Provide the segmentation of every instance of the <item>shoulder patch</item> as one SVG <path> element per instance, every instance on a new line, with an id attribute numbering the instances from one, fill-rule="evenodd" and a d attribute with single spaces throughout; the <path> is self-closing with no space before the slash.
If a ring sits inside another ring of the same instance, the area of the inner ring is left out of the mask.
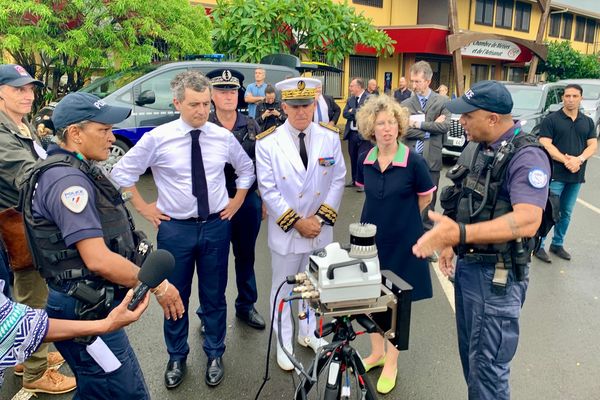
<path id="1" fill-rule="evenodd" d="M 62 192 L 61 197 L 61 201 L 66 208 L 75 213 L 81 213 L 85 208 L 88 202 L 89 197 L 88 193 L 86 189 L 80 186 L 70 186 Z"/>
<path id="2" fill-rule="evenodd" d="M 334 126 L 333 127 L 329 125 L 328 124 L 323 122 L 319 122 L 319 125 L 338 134 L 340 133 L 340 129 Z"/>
<path id="3" fill-rule="evenodd" d="M 548 175 L 542 170 L 538 168 L 534 168 L 529 171 L 528 176 L 528 181 L 534 188 L 539 189 L 543 188 L 547 185 L 548 181 Z"/>
<path id="4" fill-rule="evenodd" d="M 256 139 L 259 140 L 267 136 L 275 131 L 277 127 L 276 126 L 272 126 L 272 127 L 261 133 L 257 135 L 256 134 Z"/>

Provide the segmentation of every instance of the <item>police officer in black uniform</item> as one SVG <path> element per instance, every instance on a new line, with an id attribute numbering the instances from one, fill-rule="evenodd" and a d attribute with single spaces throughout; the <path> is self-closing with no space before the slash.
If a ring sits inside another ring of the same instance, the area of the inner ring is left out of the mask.
<path id="1" fill-rule="evenodd" d="M 262 203 L 257 191 L 256 181 L 249 190 L 241 207 L 231 220 L 231 242 L 235 259 L 236 282 L 238 291 L 238 296 L 235 303 L 237 317 L 251 327 L 260 330 L 265 329 L 265 322 L 254 306 L 258 296 L 254 269 L 255 253 L 255 245 L 263 216 Z M 206 75 L 211 81 L 214 110 L 210 115 L 208 120 L 231 131 L 238 140 L 249 157 L 255 162 L 255 148 L 256 136 L 260 131 L 256 121 L 238 111 L 238 92 L 243 82 L 244 76 L 240 72 L 230 69 L 217 69 L 210 72 Z M 237 177 L 232 166 L 228 163 L 225 168 L 226 185 L 229 197 L 233 198 L 236 193 L 236 181 Z"/>
<path id="2" fill-rule="evenodd" d="M 52 117 L 61 146 L 53 145 L 49 146 L 47 159 L 36 164 L 25 186 L 22 205 L 28 239 L 34 262 L 50 288 L 47 309 L 50 318 L 82 320 L 104 318 L 123 298 L 127 287 L 136 286 L 140 262 L 147 245 L 142 234 L 134 230 L 133 222 L 118 191 L 94 162 L 106 159 L 115 140 L 111 125 L 128 118 L 131 109 L 109 106 L 97 97 L 86 93 L 71 93 L 58 103 Z M 124 331 L 120 330 L 96 337 L 56 342 L 57 347 L 76 376 L 78 384 L 76 398 L 95 399 L 150 399 L 141 369 Z M 167 317 L 177 319 L 183 314 L 183 306 L 177 290 L 165 280 L 153 290 Z"/>
<path id="3" fill-rule="evenodd" d="M 519 122 L 515 123 L 510 115 L 513 105 L 511 95 L 503 85 L 494 81 L 483 81 L 477 83 L 461 97 L 446 104 L 451 113 L 462 114 L 460 120 L 471 142 L 464 151 L 457 165 L 448 174 L 455 185 L 444 189 L 440 197 L 446 216 L 430 211 L 429 215 L 435 223 L 434 228 L 420 238 L 412 249 L 417 256 L 426 257 L 441 249 L 440 268 L 445 275 L 453 274 L 453 246 L 457 246 L 458 257 L 454 279 L 459 350 L 464 376 L 467 382 L 469 399 L 505 400 L 510 398 L 509 378 L 511 361 L 517 349 L 519 333 L 519 319 L 528 284 L 528 267 L 532 250 L 531 239 L 538 230 L 547 201 L 550 172 L 550 158 L 535 137 L 522 131 Z"/>

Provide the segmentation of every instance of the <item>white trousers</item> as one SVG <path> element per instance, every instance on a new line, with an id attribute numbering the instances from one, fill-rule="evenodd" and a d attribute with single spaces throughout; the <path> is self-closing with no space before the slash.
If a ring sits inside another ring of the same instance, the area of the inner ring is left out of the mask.
<path id="1" fill-rule="evenodd" d="M 273 300 L 278 287 L 285 280 L 288 275 L 294 275 L 301 272 L 305 272 L 307 268 L 310 253 L 281 255 L 271 250 L 272 272 L 272 286 L 270 298 L 271 314 L 272 315 Z M 296 325 L 297 331 L 299 336 L 314 336 L 314 331 L 316 327 L 316 322 L 314 312 L 301 300 L 294 301 L 300 304 L 298 308 L 301 311 L 307 311 L 307 319 L 299 321 Z M 282 314 L 282 334 L 283 342 L 287 348 L 291 348 L 293 331 L 292 322 L 290 318 L 291 313 L 290 306 L 291 303 L 285 303 Z M 277 299 L 276 308 L 278 310 L 281 298 L 288 297 L 293 286 L 286 283 L 282 288 Z M 277 324 L 277 310 L 273 322 L 274 330 L 274 337 L 277 341 L 277 335 L 278 329 Z"/>

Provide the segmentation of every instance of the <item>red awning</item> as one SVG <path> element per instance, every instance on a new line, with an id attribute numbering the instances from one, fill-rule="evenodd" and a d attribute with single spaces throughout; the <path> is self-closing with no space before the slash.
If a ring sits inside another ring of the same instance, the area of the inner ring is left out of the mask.
<path id="1" fill-rule="evenodd" d="M 449 55 L 446 48 L 446 38 L 450 32 L 446 29 L 428 26 L 424 27 L 413 27 L 391 27 L 383 29 L 391 39 L 397 41 L 394 45 L 395 53 L 426 53 L 444 55 Z M 356 48 L 357 53 L 366 53 L 375 54 L 375 50 L 369 46 L 359 45 Z"/>
<path id="2" fill-rule="evenodd" d="M 446 38 L 449 34 L 449 30 L 441 27 L 425 26 L 421 27 L 415 26 L 409 27 L 388 27 L 382 28 L 390 38 L 396 41 L 394 45 L 395 50 L 394 54 L 403 53 L 428 54 L 449 55 L 446 44 Z M 523 46 L 519 45 L 521 53 L 514 62 L 527 62 L 531 60 L 532 56 L 532 51 Z M 356 53 L 361 54 L 376 54 L 375 50 L 369 46 L 359 45 L 356 48 Z M 485 58 L 483 57 L 468 57 L 471 58 Z"/>

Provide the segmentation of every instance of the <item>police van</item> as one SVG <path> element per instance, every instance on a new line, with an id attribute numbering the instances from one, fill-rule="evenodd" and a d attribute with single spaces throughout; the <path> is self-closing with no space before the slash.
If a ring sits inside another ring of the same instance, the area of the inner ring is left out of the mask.
<path id="1" fill-rule="evenodd" d="M 80 90 L 101 97 L 108 105 L 130 107 L 132 111 L 130 117 L 119 123 L 114 125 L 113 130 L 116 140 L 112 147 L 110 156 L 105 165 L 108 170 L 147 132 L 157 126 L 171 121 L 180 117 L 173 103 L 173 97 L 170 87 L 171 80 L 179 73 L 188 70 L 197 70 L 203 73 L 220 68 L 229 68 L 237 70 L 244 75 L 244 87 L 254 81 L 254 72 L 256 68 L 263 68 L 266 72 L 266 82 L 273 84 L 290 77 L 300 76 L 298 70 L 286 66 L 263 64 L 228 62 L 198 61 L 183 61 L 163 64 L 154 64 L 122 71 L 96 80 Z M 34 119 L 35 126 L 51 115 L 54 106 L 50 105 L 41 110 Z M 245 89 L 241 89 L 239 108 L 244 109 L 243 97 Z"/>

